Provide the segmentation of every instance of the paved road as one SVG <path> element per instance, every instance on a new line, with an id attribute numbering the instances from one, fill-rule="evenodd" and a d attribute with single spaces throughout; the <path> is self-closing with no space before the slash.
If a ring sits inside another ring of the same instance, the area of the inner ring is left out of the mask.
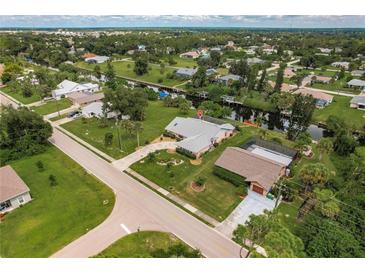
<path id="1" fill-rule="evenodd" d="M 0 101 L 1 105 L 7 106 L 11 106 L 10 105 L 14 107 L 12 108 L 18 108 L 18 104 L 11 100 L 6 96 L 0 93 Z"/>
<path id="2" fill-rule="evenodd" d="M 54 133 L 51 139 L 51 142 L 102 181 L 113 189 L 116 195 L 116 204 L 111 214 L 103 223 L 75 241 L 71 243 L 53 255 L 53 257 L 87 257 L 95 255 L 125 234 L 137 231 L 138 227 L 142 230 L 147 230 L 154 229 L 171 232 L 193 247 L 200 249 L 204 256 L 209 257 L 239 257 L 240 246 L 236 244 L 219 232 L 208 226 L 179 208 L 144 186 L 126 174 L 119 171 L 110 164 L 99 157 L 58 130 L 54 128 Z"/>

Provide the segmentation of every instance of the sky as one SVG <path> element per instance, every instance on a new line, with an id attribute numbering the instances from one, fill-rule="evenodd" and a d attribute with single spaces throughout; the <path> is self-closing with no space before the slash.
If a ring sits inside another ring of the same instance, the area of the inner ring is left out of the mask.
<path id="1" fill-rule="evenodd" d="M 45 15 L 40 16 L 32 15 L 0 16 L 0 28 L 44 28 L 48 27 L 55 28 L 69 28 L 112 27 L 188 27 L 239 27 L 280 28 L 365 28 L 365 15 L 355 16 L 328 16 L 286 15 L 276 16 L 272 15 L 268 16 L 240 15 L 231 16 L 209 15 L 171 15 L 125 16 L 121 15 L 93 16 L 82 15 L 78 16 L 62 15 L 55 15 L 51 16 Z"/>

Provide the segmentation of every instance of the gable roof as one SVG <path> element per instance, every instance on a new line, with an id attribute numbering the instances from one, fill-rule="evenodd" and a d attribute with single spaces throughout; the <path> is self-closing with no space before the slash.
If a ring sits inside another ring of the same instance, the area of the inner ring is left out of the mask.
<path id="1" fill-rule="evenodd" d="M 175 72 L 178 74 L 186 75 L 189 76 L 193 76 L 197 71 L 197 69 L 187 68 L 180 68 Z"/>
<path id="2" fill-rule="evenodd" d="M 4 202 L 13 198 L 17 196 L 25 193 L 30 191 L 30 189 L 18 175 L 10 165 L 6 165 L 8 166 L 1 167 L 0 170 L 0 202 Z"/>
<path id="3" fill-rule="evenodd" d="M 220 125 L 205 121 L 200 119 L 176 117 L 166 126 L 165 130 L 166 130 L 183 137 L 185 139 L 177 143 L 179 146 L 194 153 L 197 153 L 203 149 L 211 145 L 222 131 L 224 132 L 234 130 L 234 127 L 228 123 Z"/>
<path id="4" fill-rule="evenodd" d="M 365 81 L 357 79 L 353 79 L 351 80 L 346 84 L 354 86 L 365 87 Z"/>
<path id="5" fill-rule="evenodd" d="M 104 93 L 95 93 L 93 94 L 85 93 L 74 92 L 68 95 L 68 96 L 73 102 L 81 105 L 81 104 L 85 104 L 91 102 L 98 101 L 104 98 Z"/>
<path id="6" fill-rule="evenodd" d="M 238 81 L 242 78 L 238 75 L 230 74 L 228 75 L 222 76 L 218 78 L 219 80 L 223 81 L 227 81 L 231 80 L 234 81 Z"/>
<path id="7" fill-rule="evenodd" d="M 246 181 L 255 181 L 257 182 L 268 191 L 269 191 L 276 181 L 279 179 L 281 170 L 285 167 L 284 165 L 248 151 L 241 148 L 235 147 L 228 147 L 222 154 L 215 163 L 215 165 L 221 167 L 239 175 L 246 178 Z"/>
<path id="8" fill-rule="evenodd" d="M 365 96 L 355 96 L 351 99 L 350 103 L 355 104 L 360 104 L 365 105 Z"/>

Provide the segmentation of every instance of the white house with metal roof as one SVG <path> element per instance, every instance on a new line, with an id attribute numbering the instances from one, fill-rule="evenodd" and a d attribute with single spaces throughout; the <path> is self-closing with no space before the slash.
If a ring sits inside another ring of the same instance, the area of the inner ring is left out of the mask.
<path id="1" fill-rule="evenodd" d="M 365 110 L 365 96 L 361 96 L 361 95 L 359 96 L 355 96 L 351 99 L 350 103 L 350 107 L 353 108 L 362 109 L 360 110 Z"/>
<path id="2" fill-rule="evenodd" d="M 220 125 L 199 119 L 191 118 L 177 117 L 169 123 L 165 129 L 170 135 L 182 140 L 177 143 L 178 149 L 185 151 L 194 156 L 198 158 L 207 151 L 215 145 L 219 144 L 223 140 L 230 137 L 234 133 L 235 127 L 228 123 Z"/>
<path id="3" fill-rule="evenodd" d="M 85 62 L 91 63 L 95 63 L 100 64 L 105 62 L 109 60 L 111 58 L 107 56 L 95 56 L 93 57 L 85 58 Z"/>
<path id="4" fill-rule="evenodd" d="M 181 78 L 191 78 L 197 71 L 197 69 L 189 68 L 179 68 L 176 72 L 176 76 L 180 77 Z"/>
<path id="5" fill-rule="evenodd" d="M 99 85 L 97 84 L 90 83 L 80 84 L 72 81 L 66 80 L 64 80 L 58 85 L 56 89 L 52 91 L 52 97 L 58 100 L 62 97 L 62 96 L 67 97 L 67 95 L 74 92 L 93 93 L 97 91 L 99 91 Z"/>
<path id="6" fill-rule="evenodd" d="M 353 88 L 365 88 L 365 81 L 363 80 L 355 79 L 353 79 L 348 82 L 347 83 L 348 87 Z"/>
<path id="7" fill-rule="evenodd" d="M 217 82 L 220 83 L 226 84 L 226 85 L 230 82 L 236 81 L 240 81 L 241 80 L 241 76 L 236 75 L 232 74 L 227 75 L 223 76 L 217 78 Z"/>

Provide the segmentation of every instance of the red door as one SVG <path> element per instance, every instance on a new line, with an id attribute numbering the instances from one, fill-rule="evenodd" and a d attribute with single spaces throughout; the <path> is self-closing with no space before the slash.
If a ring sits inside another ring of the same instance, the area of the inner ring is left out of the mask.
<path id="1" fill-rule="evenodd" d="M 254 184 L 253 185 L 252 190 L 255 192 L 260 194 L 263 195 L 264 191 L 264 189 L 263 188 L 258 186 Z"/>

